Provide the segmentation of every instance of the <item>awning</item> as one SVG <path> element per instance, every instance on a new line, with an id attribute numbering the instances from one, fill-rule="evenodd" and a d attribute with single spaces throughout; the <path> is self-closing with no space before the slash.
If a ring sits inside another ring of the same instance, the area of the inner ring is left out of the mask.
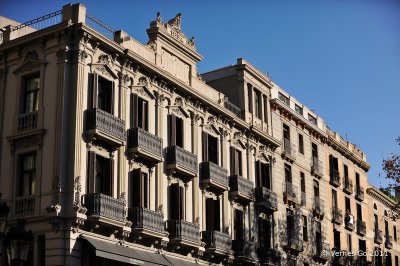
<path id="1" fill-rule="evenodd" d="M 176 266 L 198 265 L 197 266 L 199 265 L 197 264 L 196 263 L 185 260 L 183 260 L 169 256 L 168 256 L 164 254 L 162 256 L 169 261 L 171 265 Z"/>
<path id="2" fill-rule="evenodd" d="M 141 250 L 126 247 L 86 236 L 80 236 L 88 242 L 95 248 L 96 252 L 95 251 L 96 256 L 129 264 L 142 266 L 140 265 L 161 266 L 170 266 L 171 264 L 162 255 Z"/>

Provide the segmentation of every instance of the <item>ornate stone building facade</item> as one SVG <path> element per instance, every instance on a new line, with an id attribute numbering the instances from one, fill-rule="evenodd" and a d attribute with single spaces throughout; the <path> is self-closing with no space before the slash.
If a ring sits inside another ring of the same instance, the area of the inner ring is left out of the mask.
<path id="1" fill-rule="evenodd" d="M 8 230 L 20 219 L 24 219 L 34 235 L 29 256 L 30 265 L 211 265 L 343 265 L 350 262 L 350 256 L 332 256 L 332 251 L 375 250 L 370 213 L 380 213 L 392 203 L 383 199 L 375 188 L 368 188 L 367 173 L 369 166 L 363 153 L 330 129 L 319 116 L 288 94 L 248 62 L 239 58 L 236 65 L 199 75 L 195 64 L 204 58 L 196 50 L 195 39 L 186 37 L 181 30 L 181 13 L 165 22 L 159 12 L 147 31 L 150 41 L 143 45 L 121 30 L 117 31 L 87 13 L 83 4 L 65 5 L 61 10 L 23 24 L 1 25 L 4 29 L 0 39 L 0 191 L 11 210 L 7 226 Z M 394 222 L 390 222 L 387 238 L 396 231 Z M 361 262 L 373 261 L 371 255 L 356 259 Z M 397 252 L 391 252 L 393 266 L 397 260 Z M 370 199 L 377 202 L 377 209 L 371 209 Z M 394 237 L 391 249 L 399 250 Z"/>

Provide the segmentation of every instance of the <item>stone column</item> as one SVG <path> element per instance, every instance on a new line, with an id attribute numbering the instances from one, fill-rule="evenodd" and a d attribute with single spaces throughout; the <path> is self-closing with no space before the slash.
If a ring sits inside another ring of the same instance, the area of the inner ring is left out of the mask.
<path id="1" fill-rule="evenodd" d="M 130 127 L 127 123 L 128 117 L 128 111 L 127 113 L 128 107 L 126 102 L 127 100 L 127 94 L 129 91 L 128 84 L 129 86 L 129 78 L 127 74 L 125 74 L 121 71 L 118 76 L 119 76 L 118 93 L 119 97 L 118 110 L 118 117 L 125 121 L 125 130 Z M 123 146 L 118 149 L 117 159 L 118 157 L 117 180 L 117 193 L 118 197 L 127 192 L 127 177 L 128 179 L 127 170 L 127 161 L 125 156 L 126 146 Z"/>
<path id="2" fill-rule="evenodd" d="M 191 113 L 191 120 L 192 142 L 192 153 L 196 154 L 198 157 L 199 163 L 200 161 L 201 155 L 199 150 L 201 138 L 199 138 L 199 132 L 200 128 L 198 124 L 198 121 L 199 117 L 195 113 Z M 199 204 L 204 204 L 201 202 L 199 202 L 200 198 L 199 197 L 199 176 L 197 175 L 193 177 L 192 186 L 192 200 L 193 204 L 192 205 L 193 210 L 192 208 L 193 221 L 196 221 L 197 217 L 201 217 L 199 215 Z"/>
<path id="3" fill-rule="evenodd" d="M 228 169 L 228 178 L 230 174 L 229 163 L 229 149 L 228 140 L 229 132 L 225 130 L 221 129 L 221 137 L 220 142 L 221 150 L 220 155 L 221 153 L 221 167 Z M 224 231 L 225 229 L 230 227 L 229 221 L 231 217 L 230 214 L 229 193 L 227 190 L 223 192 L 222 197 L 222 206 L 221 210 L 222 214 L 222 230 Z"/>
<path id="4" fill-rule="evenodd" d="M 165 99 L 165 95 L 159 92 L 156 93 L 155 108 L 155 135 L 163 139 L 163 148 L 167 146 L 166 140 L 164 137 L 164 120 L 166 120 L 164 116 L 164 107 L 163 103 Z M 165 180 L 163 180 L 164 176 L 163 169 L 163 163 L 161 162 L 155 166 L 155 209 L 160 210 L 162 209 L 166 210 L 166 205 L 163 209 L 164 202 L 163 201 L 163 195 L 164 187 L 163 185 Z"/>

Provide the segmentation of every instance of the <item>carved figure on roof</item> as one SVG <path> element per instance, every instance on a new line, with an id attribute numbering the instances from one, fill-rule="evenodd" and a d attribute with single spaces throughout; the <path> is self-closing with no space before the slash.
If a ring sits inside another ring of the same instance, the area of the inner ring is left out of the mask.
<path id="1" fill-rule="evenodd" d="M 158 23 L 162 23 L 161 14 L 160 12 L 157 12 L 157 16 L 156 20 Z"/>
<path id="2" fill-rule="evenodd" d="M 169 26 L 170 25 L 179 31 L 181 31 L 181 18 L 182 14 L 180 13 L 178 13 L 174 18 L 168 21 Z"/>

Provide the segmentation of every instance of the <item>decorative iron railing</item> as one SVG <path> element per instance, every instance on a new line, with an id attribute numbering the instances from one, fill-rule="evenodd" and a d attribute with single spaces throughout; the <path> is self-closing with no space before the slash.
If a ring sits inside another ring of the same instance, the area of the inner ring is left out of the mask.
<path id="1" fill-rule="evenodd" d="M 241 116 L 242 110 L 238 107 L 229 101 L 228 102 L 228 98 L 225 98 L 224 101 L 224 107 L 230 111 L 234 114 L 239 118 L 241 118 Z"/>
<path id="2" fill-rule="evenodd" d="M 216 183 L 221 186 L 227 188 L 228 188 L 228 175 L 227 177 L 228 171 L 224 168 L 223 168 L 212 162 L 208 161 L 209 162 L 204 162 L 200 163 L 200 176 L 202 180 L 209 180 L 214 183 Z"/>
<path id="3" fill-rule="evenodd" d="M 37 112 L 33 112 L 22 114 L 20 114 L 18 118 L 18 132 L 23 132 L 31 130 L 36 129 L 38 124 L 38 112 L 36 111 Z"/>
<path id="4" fill-rule="evenodd" d="M 197 155 L 194 154 L 178 146 L 171 146 L 166 148 L 166 163 L 167 165 L 171 164 L 175 164 L 182 168 L 186 169 L 191 172 L 193 173 L 197 173 Z"/>
<path id="5" fill-rule="evenodd" d="M 90 216 L 94 215 L 107 218 L 118 221 L 123 222 L 126 220 L 125 202 L 121 199 L 118 199 L 104 194 L 98 193 L 87 194 L 83 195 L 83 206 L 87 208 L 86 216 Z"/>
<path id="6" fill-rule="evenodd" d="M 278 204 L 277 201 L 277 194 L 269 189 L 264 187 L 257 187 L 255 188 L 256 202 L 264 204 L 267 208 L 273 211 L 276 211 L 277 209 Z"/>
<path id="7" fill-rule="evenodd" d="M 381 244 L 383 241 L 383 237 L 382 230 L 379 230 L 375 229 L 375 234 L 374 239 L 375 243 Z"/>
<path id="8" fill-rule="evenodd" d="M 206 244 L 205 248 L 212 248 L 219 249 L 227 251 L 230 251 L 232 246 L 232 240 L 230 235 L 219 231 L 202 231 L 201 235 L 202 237 L 202 241 Z"/>
<path id="9" fill-rule="evenodd" d="M 128 129 L 128 149 L 131 148 L 140 148 L 145 150 L 148 152 L 153 154 L 157 156 L 162 156 L 163 141 L 162 138 L 158 137 L 139 127 L 137 127 L 132 129 Z"/>
<path id="10" fill-rule="evenodd" d="M 387 234 L 386 233 L 385 242 L 385 247 L 389 249 L 393 248 L 393 242 L 392 238 L 393 240 L 392 236 L 391 236 Z"/>
<path id="11" fill-rule="evenodd" d="M 200 225 L 189 222 L 182 220 L 167 220 L 166 227 L 167 225 L 167 230 L 169 233 L 169 239 L 172 240 L 186 240 L 196 242 L 200 242 L 200 235 L 199 226 Z"/>
<path id="12" fill-rule="evenodd" d="M 323 164 L 323 162 L 316 157 L 312 157 L 312 172 L 317 175 L 322 177 L 324 173 Z"/>
<path id="13" fill-rule="evenodd" d="M 332 218 L 333 222 L 337 223 L 338 224 L 342 224 L 343 222 L 343 215 L 341 210 L 336 208 L 335 207 L 332 211 Z"/>
<path id="14" fill-rule="evenodd" d="M 251 181 L 241 176 L 237 175 L 232 175 L 234 176 L 230 176 L 229 180 L 230 192 L 236 192 L 247 195 L 250 199 L 251 198 L 253 197 L 253 193 L 254 183 Z"/>
<path id="15" fill-rule="evenodd" d="M 289 182 L 285 182 L 284 185 L 284 195 L 288 201 L 289 200 L 295 202 L 297 202 L 297 197 L 298 197 L 297 193 L 298 189 L 297 186 Z"/>
<path id="16" fill-rule="evenodd" d="M 113 41 L 114 37 L 115 30 L 105 23 L 93 16 L 87 13 L 86 15 L 86 19 L 85 21 L 88 26 L 100 33 Z"/>
<path id="17" fill-rule="evenodd" d="M 366 235 L 366 222 L 361 220 L 357 220 L 357 233 L 361 235 Z"/>
<path id="18" fill-rule="evenodd" d="M 256 258 L 257 256 L 257 242 L 247 241 L 243 239 L 232 240 L 232 248 L 234 252 L 234 256 L 237 257 L 252 258 Z"/>
<path id="19" fill-rule="evenodd" d="M 284 138 L 283 145 L 284 143 L 283 148 L 285 156 L 289 156 L 294 159 L 296 158 L 296 145 L 293 143 L 288 139 Z"/>
<path id="20" fill-rule="evenodd" d="M 301 204 L 302 206 L 306 206 L 306 193 L 305 192 L 301 192 Z"/>
<path id="21" fill-rule="evenodd" d="M 335 169 L 331 169 L 330 172 L 330 183 L 335 186 L 337 187 L 341 185 L 340 177 L 339 175 L 339 171 Z"/>
<path id="22" fill-rule="evenodd" d="M 87 130 L 93 129 L 97 129 L 107 134 L 120 140 L 125 140 L 125 121 L 101 109 L 97 108 L 92 108 L 85 111 L 87 121 L 86 126 L 87 124 Z"/>
<path id="23" fill-rule="evenodd" d="M 154 211 L 146 208 L 138 207 L 128 208 L 128 218 L 132 223 L 132 228 L 137 229 L 147 229 L 156 232 L 164 232 L 164 217 L 163 213 Z"/>
<path id="24" fill-rule="evenodd" d="M 364 188 L 362 186 L 358 185 L 356 187 L 356 194 L 355 196 L 358 200 L 362 200 L 360 201 L 364 200 Z"/>
<path id="25" fill-rule="evenodd" d="M 28 196 L 26 197 L 21 197 L 16 199 L 15 202 L 15 216 L 26 216 L 33 215 L 35 211 L 35 196 Z"/>
<path id="26" fill-rule="evenodd" d="M 353 194 L 353 184 L 352 180 L 347 177 L 345 178 L 344 179 L 344 186 L 343 190 L 346 192 L 351 194 L 352 192 Z"/>
<path id="27" fill-rule="evenodd" d="M 323 215 L 324 213 L 324 208 L 325 208 L 324 204 L 324 200 L 317 196 L 315 196 L 314 199 L 314 213 L 318 214 L 319 215 Z"/>

